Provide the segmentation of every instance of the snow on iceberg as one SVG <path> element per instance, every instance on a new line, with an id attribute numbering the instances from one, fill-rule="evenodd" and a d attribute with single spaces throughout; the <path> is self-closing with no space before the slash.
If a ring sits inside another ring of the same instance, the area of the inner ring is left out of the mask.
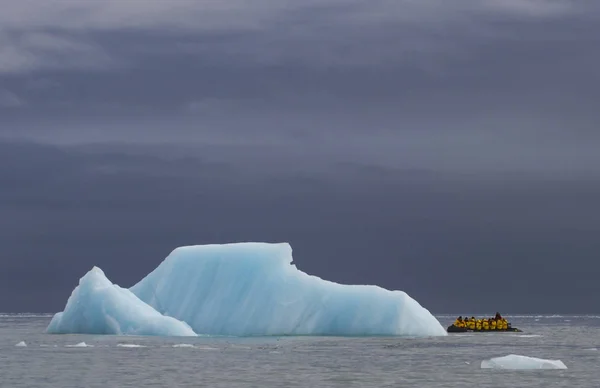
<path id="1" fill-rule="evenodd" d="M 485 360 L 481 362 L 481 369 L 498 369 L 521 370 L 553 369 L 567 369 L 566 365 L 560 360 L 550 360 L 512 354 L 503 357 L 493 358 L 489 360 Z"/>
<path id="2" fill-rule="evenodd" d="M 75 333 L 98 334 L 135 335 L 182 336 L 195 336 L 194 331 L 185 323 L 171 317 L 163 316 L 150 306 L 140 300 L 130 291 L 113 284 L 108 280 L 101 269 L 95 267 L 82 277 L 68 300 L 64 311 L 54 315 L 47 329 L 47 333 Z"/>
<path id="3" fill-rule="evenodd" d="M 289 244 L 245 243 L 180 247 L 174 250 L 158 267 L 130 289 L 138 297 L 161 313 L 174 317 L 188 323 L 197 334 L 246 336 L 253 335 L 379 335 L 427 336 L 443 336 L 447 334 L 436 318 L 416 301 L 402 291 L 390 291 L 376 286 L 358 285 L 343 285 L 321 279 L 298 270 L 292 263 L 292 250 Z"/>

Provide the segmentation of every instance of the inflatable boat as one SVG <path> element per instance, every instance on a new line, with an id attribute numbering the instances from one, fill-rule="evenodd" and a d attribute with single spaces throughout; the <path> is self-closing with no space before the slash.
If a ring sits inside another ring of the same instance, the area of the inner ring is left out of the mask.
<path id="1" fill-rule="evenodd" d="M 510 327 L 506 329 L 502 330 L 475 330 L 464 327 L 458 327 L 453 324 L 447 328 L 447 332 L 450 333 L 465 333 L 469 332 L 478 333 L 491 333 L 514 332 L 521 332 L 523 331 L 519 329 L 514 327 Z"/>

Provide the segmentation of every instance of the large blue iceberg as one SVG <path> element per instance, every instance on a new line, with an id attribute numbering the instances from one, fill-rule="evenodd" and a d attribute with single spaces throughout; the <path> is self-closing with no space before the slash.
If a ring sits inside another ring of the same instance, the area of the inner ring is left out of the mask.
<path id="1" fill-rule="evenodd" d="M 422 336 L 446 335 L 446 331 L 432 315 L 404 292 L 386 290 L 376 286 L 356 285 L 343 285 L 323 280 L 300 271 L 292 263 L 292 250 L 289 244 L 239 243 L 235 244 L 192 246 L 175 249 L 156 269 L 131 288 L 132 292 L 158 311 L 186 322 L 199 334 L 248 336 L 253 335 L 391 335 Z"/>
<path id="2" fill-rule="evenodd" d="M 289 244 L 236 243 L 233 244 L 178 247 L 154 270 L 129 290 L 137 299 L 125 299 L 97 300 L 92 297 L 79 303 L 102 305 L 102 309 L 90 307 L 94 312 L 91 319 L 105 320 L 102 315 L 112 303 L 122 304 L 130 302 L 136 307 L 141 302 L 157 314 L 152 316 L 146 309 L 136 322 L 142 322 L 148 317 L 162 316 L 187 323 L 173 331 L 182 335 L 188 329 L 198 334 L 244 336 L 281 335 L 338 335 L 355 336 L 378 335 L 407 336 L 445 336 L 446 331 L 432 314 L 404 292 L 386 290 L 377 286 L 357 285 L 343 285 L 323 280 L 300 271 L 292 263 L 292 250 Z M 95 327 L 89 322 L 82 324 L 79 320 L 91 318 L 83 314 L 67 314 L 70 309 L 68 303 L 64 313 L 58 313 L 49 328 L 60 327 L 62 331 Z M 122 333 L 124 324 L 136 319 L 136 313 L 130 313 L 122 323 L 117 317 Z M 102 323 L 98 327 L 105 328 L 108 324 Z M 111 314 L 113 320 L 119 314 Z M 103 298 L 103 294 L 94 297 Z M 157 332 L 149 334 L 163 335 Z"/>
<path id="3" fill-rule="evenodd" d="M 150 306 L 139 299 L 130 291 L 113 284 L 106 277 L 101 269 L 95 267 L 80 279 L 79 284 L 72 293 L 63 312 L 55 314 L 46 331 L 49 333 L 60 334 L 74 333 L 91 334 L 136 335 L 177 336 L 196 336 L 193 330 L 185 323 L 174 318 L 162 315 Z"/>

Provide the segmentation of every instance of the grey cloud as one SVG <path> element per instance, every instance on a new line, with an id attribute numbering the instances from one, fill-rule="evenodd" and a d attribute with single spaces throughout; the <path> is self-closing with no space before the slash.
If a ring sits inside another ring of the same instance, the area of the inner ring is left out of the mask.
<path id="1" fill-rule="evenodd" d="M 17 74 L 38 71 L 67 70 L 71 69 L 80 70 L 107 70 L 117 66 L 116 60 L 109 57 L 104 49 L 85 39 L 80 37 L 66 35 L 62 33 L 55 33 L 31 31 L 19 32 L 4 32 L 0 31 L 0 73 Z"/>
<path id="2" fill-rule="evenodd" d="M 130 286 L 150 271 L 175 247 L 180 245 L 236 241 L 288 241 L 293 245 L 295 261 L 302 270 L 342 283 L 372 283 L 408 292 L 433 311 L 487 310 L 491 307 L 513 312 L 588 312 L 599 286 L 594 277 L 600 216 L 595 205 L 600 188 L 597 182 L 512 175 L 497 176 L 452 174 L 429 171 L 373 167 L 360 163 L 335 164 L 316 173 L 283 168 L 278 173 L 262 168 L 251 147 L 227 146 L 197 156 L 175 147 L 168 153 L 157 154 L 158 146 L 118 146 L 54 147 L 4 141 L 0 146 L 0 177 L 4 188 L 0 193 L 0 257 L 11 257 L 0 262 L 0 311 L 59 311 L 80 276 L 97 264 L 119 285 Z M 457 284 L 468 284 L 486 292 L 455 295 Z M 586 285 L 557 290 L 556 283 Z M 294 164 L 293 159 L 282 157 L 279 164 Z M 493 287 L 499 280 L 508 287 Z M 569 271 L 565 271 L 565 260 L 569 260 Z M 533 286 L 540 294 L 528 292 Z"/>
<path id="3" fill-rule="evenodd" d="M 0 89 L 0 108 L 14 108 L 23 106 L 25 103 L 24 101 L 11 91 L 4 89 Z"/>
<path id="4" fill-rule="evenodd" d="M 91 33 L 122 32 L 127 31 L 140 33 L 160 29 L 168 30 L 173 37 L 195 34 L 197 41 L 174 45 L 174 49 L 228 61 L 241 60 L 262 65 L 293 63 L 309 66 L 388 66 L 416 61 L 437 71 L 434 65 L 422 63 L 438 60 L 446 56 L 469 56 L 469 43 L 451 38 L 468 38 L 475 42 L 492 42 L 498 39 L 514 39 L 517 33 L 495 22 L 551 22 L 566 18 L 597 21 L 597 15 L 588 11 L 598 7 L 588 2 L 517 0 L 502 2 L 496 0 L 447 2 L 439 1 L 377 1 L 366 3 L 351 1 L 312 1 L 300 3 L 288 1 L 261 1 L 248 4 L 240 1 L 206 2 L 179 1 L 175 3 L 151 1 L 140 8 L 138 0 L 89 3 L 66 1 L 48 2 L 28 1 L 11 4 L 0 18 L 4 37 L 3 65 L 0 71 L 9 72 L 35 70 L 61 65 L 67 68 L 78 68 L 91 65 L 101 68 L 121 58 L 108 57 L 104 48 L 93 45 L 88 39 Z M 206 40 L 224 34 L 238 34 L 238 44 L 207 44 Z M 58 63 L 54 54 L 60 54 L 65 61 Z M 170 50 L 159 45 L 153 50 Z M 42 41 L 44 50 L 35 50 Z M 145 43 L 151 47 L 155 44 L 151 40 Z M 63 36 L 48 31 L 60 31 Z"/>
<path id="5" fill-rule="evenodd" d="M 401 115 L 424 115 L 415 109 L 434 109 L 442 116 L 454 110 L 455 101 L 462 101 L 461 109 L 471 105 L 474 111 L 509 105 L 509 109 L 519 109 L 528 98 L 526 109 L 549 109 L 545 102 L 554 99 L 560 104 L 572 100 L 571 108 L 581 106 L 582 101 L 551 95 L 557 90 L 570 93 L 576 85 L 588 102 L 595 92 L 582 74 L 590 74 L 600 60 L 590 49 L 596 45 L 597 7 L 591 2 L 519 1 L 501 2 L 488 0 L 484 2 L 462 1 L 453 3 L 434 1 L 368 2 L 339 1 L 277 4 L 267 1 L 250 6 L 235 2 L 212 3 L 180 2 L 171 9 L 166 3 L 151 2 L 137 24 L 133 12 L 140 2 L 106 2 L 101 5 L 76 2 L 57 2 L 52 9 L 42 13 L 32 6 L 19 6 L 12 16 L 20 16 L 19 26 L 5 22 L 6 36 L 16 37 L 4 45 L 10 53 L 2 56 L 9 76 L 14 70 L 25 74 L 33 70 L 52 71 L 58 81 L 94 93 L 77 94 L 68 89 L 52 100 L 44 99 L 49 109 L 67 109 L 76 115 L 83 105 L 102 112 L 112 104 L 116 115 L 120 106 L 168 111 L 175 114 L 191 106 L 206 108 L 206 101 L 252 106 L 264 102 L 273 109 L 308 106 L 315 107 L 363 109 L 366 102 L 371 110 L 396 110 Z M 114 70 L 108 75 L 86 73 L 83 77 L 57 71 L 63 69 Z M 231 25 L 244 26 L 249 19 L 258 28 L 236 29 Z M 206 21 L 222 24 L 222 29 L 206 29 Z M 65 19 L 75 7 L 78 16 Z M 46 51 L 36 51 L 43 42 Z M 190 23 L 181 23 L 181 18 L 189 18 Z"/>
<path id="6" fill-rule="evenodd" d="M 151 1 L 140 2 L 136 0 L 110 0 L 99 3 L 92 3 L 67 0 L 26 0 L 17 2 L 6 2 L 1 21 L 4 29 L 28 28 L 33 29 L 59 28 L 76 30 L 129 29 L 146 29 L 159 28 L 183 30 L 233 30 L 246 27 L 262 27 L 286 14 L 308 12 L 311 17 L 326 21 L 324 15 L 336 22 L 343 20 L 354 22 L 369 20 L 401 22 L 415 24 L 427 21 L 460 20 L 474 14 L 493 13 L 499 16 L 519 17 L 531 19 L 545 19 L 571 14 L 584 14 L 587 9 L 597 9 L 594 1 L 540 0 L 459 0 L 451 4 L 443 0 L 401 1 L 377 0 L 368 4 L 354 0 L 311 0 L 300 3 L 292 1 L 258 0 L 251 5 L 244 1 L 236 0 L 202 2 L 183 0 L 176 3 Z"/>
<path id="7" fill-rule="evenodd" d="M 548 311 L 584 311 L 597 291 L 596 266 L 600 161 L 597 105 L 600 32 L 600 1 L 498 0 L 344 1 L 171 2 L 101 1 L 3 1 L 0 14 L 0 223 L 0 258 L 0 288 L 0 309 L 59 309 L 80 276 L 93 265 L 100 265 L 114 281 L 126 287 L 149 271 L 176 245 L 249 240 L 290 241 L 300 268 L 335 281 L 374 284 L 405 290 L 435 311 L 490 308 Z M 458 282 L 484 290 L 498 279 L 510 283 L 515 298 L 506 299 L 494 286 L 488 294 L 452 295 Z M 582 285 L 568 294 L 553 286 L 561 282 Z M 541 294 L 531 294 L 531 279 L 545 279 L 536 284 Z M 40 287 L 28 289 L 22 279 L 38 280 Z M 26 144 L 5 139 L 31 139 L 45 144 Z"/>

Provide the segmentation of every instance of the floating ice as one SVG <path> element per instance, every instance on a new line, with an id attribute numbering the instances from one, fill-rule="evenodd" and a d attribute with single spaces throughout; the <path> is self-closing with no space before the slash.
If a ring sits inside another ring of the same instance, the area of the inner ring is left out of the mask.
<path id="1" fill-rule="evenodd" d="M 175 250 L 152 272 L 128 291 L 111 283 L 100 269 L 95 267 L 82 278 L 67 302 L 64 312 L 55 314 L 47 329 L 48 333 L 73 333 L 184 336 L 195 336 L 195 332 L 213 335 L 389 335 L 418 336 L 443 336 L 448 335 L 435 317 L 403 291 L 389 291 L 376 286 L 358 285 L 340 285 L 299 271 L 293 264 L 290 244 L 239 243 L 234 244 L 182 247 Z"/>
<path id="2" fill-rule="evenodd" d="M 216 348 L 208 346 L 201 346 L 197 347 L 197 349 L 204 350 L 214 351 L 215 350 L 221 350 L 218 348 Z"/>
<path id="3" fill-rule="evenodd" d="M 417 302 L 402 291 L 390 291 L 376 286 L 358 285 L 343 285 L 321 279 L 298 270 L 292 263 L 292 251 L 289 244 L 237 243 L 220 245 L 193 246 L 177 248 L 152 272 L 130 289 L 138 297 L 161 313 L 174 317 L 188 323 L 196 333 L 215 335 L 392 335 L 415 336 L 446 336 L 446 332 L 437 319 Z"/>
<path id="4" fill-rule="evenodd" d="M 195 336 L 194 331 L 185 323 L 171 317 L 163 316 L 150 306 L 140 300 L 130 291 L 113 284 L 107 279 L 101 269 L 95 267 L 79 280 L 79 284 L 74 290 L 68 300 L 64 311 L 54 315 L 47 329 L 47 333 L 77 333 L 100 334 L 133 335 L 186 336 Z"/>
<path id="5" fill-rule="evenodd" d="M 144 348 L 147 346 L 135 344 L 120 343 L 116 345 L 118 346 L 116 347 L 129 348 Z"/>
<path id="6" fill-rule="evenodd" d="M 550 360 L 524 356 L 511 354 L 503 357 L 493 358 L 489 360 L 485 360 L 481 362 L 481 369 L 499 369 L 522 370 L 549 369 L 567 369 L 566 365 L 560 360 Z"/>
<path id="7" fill-rule="evenodd" d="M 89 347 L 93 347 L 93 345 L 89 345 L 84 342 L 80 342 L 80 343 L 73 345 L 66 345 L 66 347 L 75 347 L 79 348 L 84 347 L 82 348 Z"/>
<path id="8" fill-rule="evenodd" d="M 175 344 L 171 346 L 174 348 L 194 348 L 195 346 L 191 344 Z"/>
<path id="9" fill-rule="evenodd" d="M 25 341 L 21 341 L 14 346 L 16 347 L 27 347 L 27 343 L 26 345 Z"/>

